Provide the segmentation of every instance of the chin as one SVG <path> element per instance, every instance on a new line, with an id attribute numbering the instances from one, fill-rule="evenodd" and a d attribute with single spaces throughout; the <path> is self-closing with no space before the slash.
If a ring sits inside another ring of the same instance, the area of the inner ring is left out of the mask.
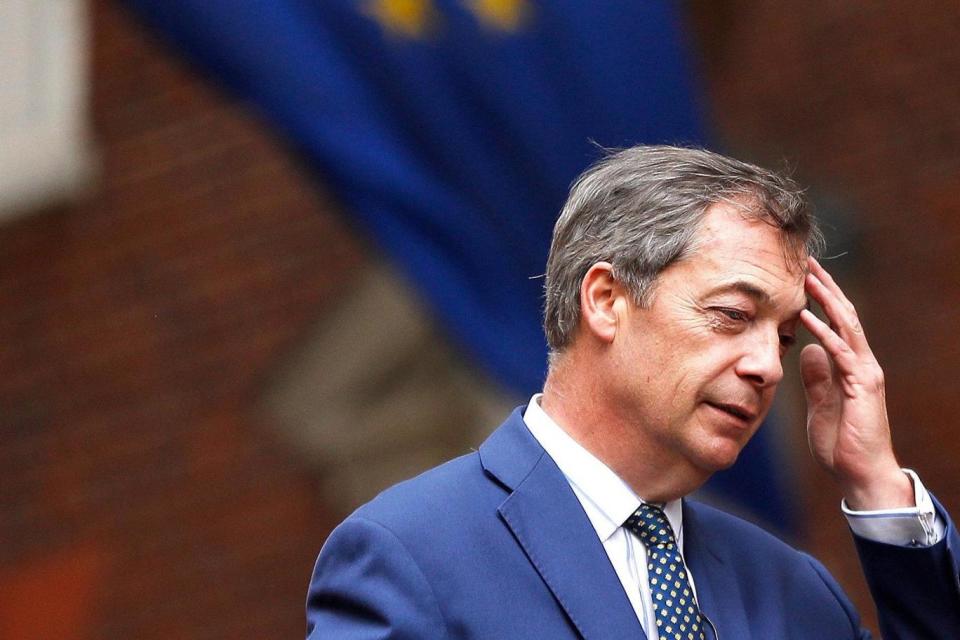
<path id="1" fill-rule="evenodd" d="M 697 466 L 706 471 L 712 473 L 725 470 L 731 467 L 736 463 L 743 446 L 726 438 L 722 438 L 719 442 L 712 442 L 710 446 L 698 452 L 697 461 Z"/>

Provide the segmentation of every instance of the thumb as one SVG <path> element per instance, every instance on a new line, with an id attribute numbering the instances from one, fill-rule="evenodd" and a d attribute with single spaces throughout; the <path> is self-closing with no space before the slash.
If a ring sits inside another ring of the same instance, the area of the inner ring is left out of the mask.
<path id="1" fill-rule="evenodd" d="M 808 405 L 817 405 L 828 396 L 832 381 L 832 367 L 826 352 L 820 345 L 810 344 L 805 347 L 800 355 L 800 367 L 801 377 Z"/>

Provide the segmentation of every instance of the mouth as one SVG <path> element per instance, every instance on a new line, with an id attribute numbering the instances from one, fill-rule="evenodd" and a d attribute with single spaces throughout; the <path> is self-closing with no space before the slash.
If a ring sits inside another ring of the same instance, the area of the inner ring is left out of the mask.
<path id="1" fill-rule="evenodd" d="M 757 412 L 742 405 L 707 401 L 704 403 L 715 409 L 733 417 L 742 422 L 747 423 L 752 423 L 757 416 Z"/>

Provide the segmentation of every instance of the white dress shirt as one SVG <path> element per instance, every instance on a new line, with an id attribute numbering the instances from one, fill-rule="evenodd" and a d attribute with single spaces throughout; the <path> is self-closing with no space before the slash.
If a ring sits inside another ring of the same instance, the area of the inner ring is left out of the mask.
<path id="1" fill-rule="evenodd" d="M 568 482 L 594 528 L 635 612 L 649 640 L 658 640 L 647 572 L 647 551 L 645 546 L 622 525 L 644 500 L 608 467 L 578 443 L 549 417 L 539 405 L 540 393 L 531 398 L 523 417 L 527 428 L 558 466 Z M 850 511 L 843 503 L 842 508 L 854 533 L 867 539 L 905 546 L 926 546 L 934 544 L 943 538 L 945 526 L 935 512 L 929 495 L 913 471 L 905 470 L 913 481 L 919 507 L 869 512 Z M 683 524 L 681 500 L 673 500 L 662 507 L 676 535 L 678 547 L 683 556 Z M 687 573 L 696 596 L 695 578 L 687 568 Z"/>

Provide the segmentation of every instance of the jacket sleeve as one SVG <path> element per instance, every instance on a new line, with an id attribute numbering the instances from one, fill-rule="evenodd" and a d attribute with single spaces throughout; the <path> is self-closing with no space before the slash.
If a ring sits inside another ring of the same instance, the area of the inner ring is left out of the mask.
<path id="1" fill-rule="evenodd" d="M 960 548 L 960 536 L 942 506 L 934 500 L 938 512 L 947 524 L 944 539 L 930 547 L 905 547 L 875 542 L 854 536 L 865 575 L 878 611 L 881 634 L 885 640 L 932 638 L 960 638 L 960 564 L 957 559 Z"/>
<path id="2" fill-rule="evenodd" d="M 353 515 L 333 531 L 320 552 L 309 588 L 306 606 L 308 640 L 432 640 L 446 637 L 445 623 L 435 593 L 420 568 L 401 541 L 390 530 L 378 523 Z"/>

